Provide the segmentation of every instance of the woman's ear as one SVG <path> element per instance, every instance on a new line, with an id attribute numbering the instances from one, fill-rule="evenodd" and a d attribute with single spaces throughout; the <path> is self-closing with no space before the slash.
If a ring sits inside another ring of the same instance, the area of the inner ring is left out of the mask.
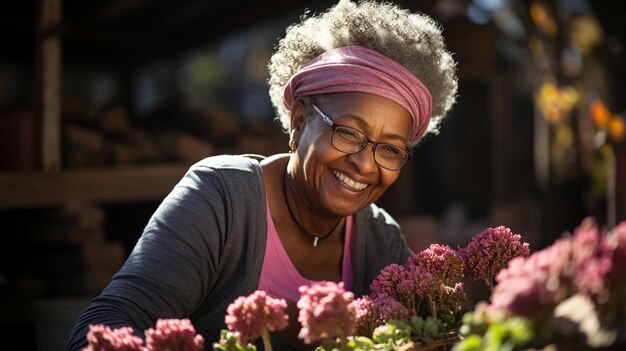
<path id="1" fill-rule="evenodd" d="M 290 138 L 290 147 L 297 148 L 304 127 L 306 123 L 307 116 L 305 107 L 301 100 L 297 99 L 292 103 L 291 110 L 291 126 L 289 134 Z"/>

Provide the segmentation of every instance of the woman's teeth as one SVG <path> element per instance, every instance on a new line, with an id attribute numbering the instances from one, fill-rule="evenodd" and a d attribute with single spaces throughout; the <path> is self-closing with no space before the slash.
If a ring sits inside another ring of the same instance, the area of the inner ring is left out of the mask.
<path id="1" fill-rule="evenodd" d="M 366 188 L 368 184 L 361 183 L 354 180 L 350 178 L 344 174 L 337 171 L 333 171 L 334 176 L 339 180 L 346 186 L 355 190 L 362 190 Z"/>

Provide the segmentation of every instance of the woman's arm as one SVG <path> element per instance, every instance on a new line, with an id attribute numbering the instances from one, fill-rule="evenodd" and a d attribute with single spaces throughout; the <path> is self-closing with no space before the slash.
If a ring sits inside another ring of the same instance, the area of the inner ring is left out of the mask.
<path id="1" fill-rule="evenodd" d="M 352 287 L 356 297 L 369 294 L 371 282 L 386 265 L 393 263 L 404 264 L 412 252 L 409 248 L 398 224 L 386 211 L 373 204 L 356 214 L 355 219 L 355 236 L 353 260 L 354 282 Z"/>
<path id="2" fill-rule="evenodd" d="M 241 172 L 230 169 L 226 171 L 199 164 L 193 167 L 166 198 L 153 215 L 133 251 L 111 282 L 80 316 L 73 329 L 67 349 L 76 350 L 85 345 L 89 324 L 105 324 L 113 327 L 132 326 L 139 336 L 145 329 L 154 326 L 157 318 L 189 318 L 200 308 L 204 313 L 210 313 L 226 302 L 222 301 L 211 301 L 210 297 L 212 293 L 223 299 L 228 299 L 223 290 L 224 280 L 229 280 L 233 273 L 233 267 L 242 263 L 241 258 L 256 247 L 248 242 L 255 238 L 244 237 L 241 223 L 236 223 L 234 217 L 246 222 L 255 222 L 237 214 L 245 210 L 243 202 L 233 200 L 230 188 Z M 233 290 L 244 290 L 245 279 L 241 278 L 240 282 L 232 282 Z M 262 192 L 247 174 L 248 187 L 256 187 L 257 192 Z M 252 199 L 259 197 L 247 190 L 246 195 Z M 214 319 L 223 321 L 224 313 Z"/>

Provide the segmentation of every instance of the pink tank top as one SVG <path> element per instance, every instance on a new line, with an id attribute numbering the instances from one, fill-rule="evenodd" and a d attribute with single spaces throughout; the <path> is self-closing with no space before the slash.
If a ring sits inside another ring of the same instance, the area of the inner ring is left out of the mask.
<path id="1" fill-rule="evenodd" d="M 296 269 L 287 254 L 279 238 L 272 220 L 269 208 L 269 204 L 266 204 L 267 208 L 267 229 L 268 234 L 264 260 L 259 285 L 259 290 L 263 290 L 271 296 L 275 298 L 283 298 L 288 301 L 297 302 L 300 296 L 298 288 L 303 285 L 310 285 L 316 281 L 305 279 Z M 353 215 L 346 218 L 344 247 L 342 267 L 342 280 L 346 290 L 352 290 L 352 249 L 353 227 Z"/>

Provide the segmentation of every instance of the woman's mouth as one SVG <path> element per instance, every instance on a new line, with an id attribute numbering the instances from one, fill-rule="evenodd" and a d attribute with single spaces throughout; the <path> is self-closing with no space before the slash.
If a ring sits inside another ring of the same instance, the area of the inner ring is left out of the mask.
<path id="1" fill-rule="evenodd" d="M 367 184 L 355 181 L 346 175 L 338 171 L 334 170 L 332 172 L 336 179 L 338 179 L 343 185 L 352 190 L 356 191 L 360 191 L 364 189 L 369 185 Z"/>

